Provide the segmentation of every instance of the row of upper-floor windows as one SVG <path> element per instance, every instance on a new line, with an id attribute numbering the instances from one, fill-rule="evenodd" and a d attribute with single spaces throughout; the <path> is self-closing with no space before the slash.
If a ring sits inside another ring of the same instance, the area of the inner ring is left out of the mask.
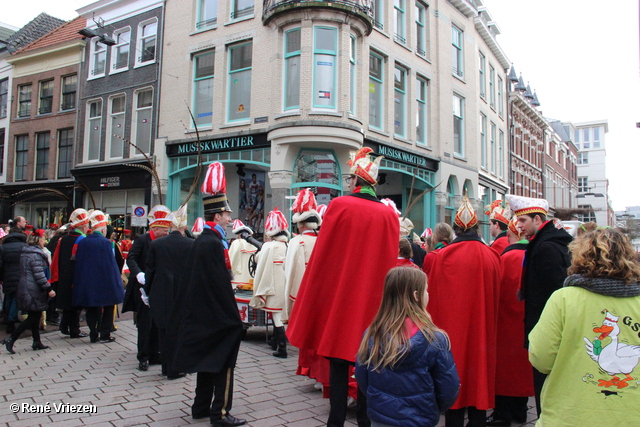
<path id="1" fill-rule="evenodd" d="M 153 88 L 144 88 L 134 92 L 132 102 L 128 103 L 126 94 L 122 93 L 112 95 L 105 99 L 99 99 L 89 100 L 86 105 L 83 162 L 93 162 L 103 160 L 116 160 L 125 158 L 125 146 L 129 145 L 127 141 L 131 141 L 134 145 L 128 150 L 130 158 L 150 153 L 153 134 L 152 130 L 153 106 Z M 125 133 L 126 123 L 131 121 L 130 136 Z"/>
<path id="2" fill-rule="evenodd" d="M 504 177 L 505 161 L 505 134 L 502 129 L 498 129 L 497 125 L 492 121 L 488 121 L 486 114 L 480 113 L 480 139 L 481 145 L 480 149 L 481 153 L 481 168 L 486 171 L 490 171 L 491 173 L 500 177 Z"/>
<path id="3" fill-rule="evenodd" d="M 42 80 L 36 84 L 32 83 L 18 85 L 18 89 L 16 110 L 16 117 L 21 118 L 30 117 L 34 114 L 33 107 L 36 106 L 35 115 L 40 115 L 49 114 L 55 111 L 54 101 L 54 97 L 56 90 L 56 79 L 52 79 Z M 60 77 L 59 83 L 59 111 L 63 112 L 76 109 L 77 81 L 77 74 Z M 8 80 L 7 78 L 0 83 L 0 118 L 7 116 L 7 102 Z M 33 93 L 35 85 L 37 93 Z"/>
<path id="4" fill-rule="evenodd" d="M 158 18 L 151 18 L 137 24 L 136 39 L 132 41 L 132 28 L 129 26 L 117 29 L 110 35 L 116 44 L 110 47 L 103 43 L 99 37 L 92 38 L 90 44 L 90 54 L 88 72 L 88 79 L 103 77 L 108 74 L 114 74 L 126 71 L 130 68 L 132 55 L 134 67 L 140 67 L 155 63 L 157 58 L 157 48 Z"/>
<path id="5" fill-rule="evenodd" d="M 53 158 L 55 162 L 55 167 L 52 174 L 50 168 L 50 163 L 52 159 L 51 152 L 51 131 L 34 133 L 35 140 L 34 151 L 33 155 L 30 155 L 29 145 L 30 147 L 29 135 L 15 135 L 15 141 L 14 172 L 13 177 L 16 182 L 21 181 L 58 179 L 71 178 L 71 171 L 73 156 L 74 129 L 60 129 L 55 132 L 57 135 L 57 149 Z M 34 165 L 32 175 L 28 175 L 28 167 L 30 163 Z"/>
<path id="6" fill-rule="evenodd" d="M 576 129 L 574 132 L 574 142 L 578 149 L 601 148 L 601 139 L 600 135 L 601 127 L 594 127 L 592 128 L 586 128 Z"/>
<path id="7" fill-rule="evenodd" d="M 503 117 L 504 113 L 504 97 L 503 95 L 505 90 L 503 78 L 497 75 L 495 66 L 489 62 L 489 68 L 488 79 L 486 69 L 487 60 L 485 55 L 481 52 L 479 52 L 479 88 L 480 98 L 486 102 L 488 102 L 492 110 L 497 111 L 500 117 Z M 487 92 L 487 80 L 488 80 L 489 88 Z"/>

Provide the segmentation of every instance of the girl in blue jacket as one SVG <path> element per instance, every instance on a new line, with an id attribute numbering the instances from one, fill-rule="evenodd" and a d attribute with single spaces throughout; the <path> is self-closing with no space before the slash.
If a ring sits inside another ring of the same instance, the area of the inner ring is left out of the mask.
<path id="1" fill-rule="evenodd" d="M 365 334 L 357 356 L 356 369 L 356 379 L 367 400 L 367 412 L 373 427 L 401 426 L 406 427 L 425 427 L 437 425 L 441 414 L 455 402 L 459 388 L 459 379 L 451 351 L 448 336 L 434 325 L 426 309 L 428 299 L 426 275 L 419 269 L 404 267 L 397 267 L 390 270 L 386 277 L 380 309 Z"/>

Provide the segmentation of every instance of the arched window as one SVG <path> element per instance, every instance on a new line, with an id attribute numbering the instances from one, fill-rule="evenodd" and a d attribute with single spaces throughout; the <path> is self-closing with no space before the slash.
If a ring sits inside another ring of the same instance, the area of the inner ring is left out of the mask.
<path id="1" fill-rule="evenodd" d="M 340 180 L 341 175 L 339 165 L 335 156 L 332 152 L 322 150 L 302 149 L 295 161 L 293 168 L 294 175 L 293 176 L 292 193 L 297 192 L 299 188 L 311 187 L 315 194 L 318 204 L 328 204 L 331 199 L 340 195 L 342 188 Z"/>

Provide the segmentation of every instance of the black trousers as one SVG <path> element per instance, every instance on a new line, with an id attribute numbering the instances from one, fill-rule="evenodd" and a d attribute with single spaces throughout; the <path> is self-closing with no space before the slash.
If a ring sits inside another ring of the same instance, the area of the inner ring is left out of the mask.
<path id="1" fill-rule="evenodd" d="M 540 372 L 532 367 L 533 371 L 534 388 L 535 396 L 536 406 L 538 418 L 540 417 L 541 411 L 541 391 L 543 387 L 547 375 Z"/>
<path id="2" fill-rule="evenodd" d="M 101 307 L 86 307 L 86 321 L 90 331 L 90 336 L 92 340 L 97 339 L 99 334 L 100 339 L 109 339 L 111 331 L 113 327 L 113 321 L 114 305 Z"/>
<path id="3" fill-rule="evenodd" d="M 331 358 L 330 363 L 330 411 L 327 423 L 327 427 L 343 427 L 346 419 L 347 411 L 348 388 L 349 378 L 349 367 L 355 364 L 347 360 Z M 356 414 L 357 422 L 359 427 L 370 427 L 371 423 L 367 415 L 366 395 L 358 387 L 358 396 L 356 410 Z"/>
<path id="4" fill-rule="evenodd" d="M 68 331 L 71 337 L 76 337 L 80 334 L 79 319 L 81 310 L 75 308 L 73 309 L 64 309 L 62 313 L 62 317 L 60 322 L 59 329 L 62 331 Z"/>
<path id="5" fill-rule="evenodd" d="M 15 330 L 11 335 L 11 340 L 16 341 L 24 331 L 30 329 L 32 333 L 33 341 L 34 344 L 41 343 L 40 338 L 39 323 L 42 315 L 42 311 L 28 311 L 28 318 L 21 322 Z"/>
<path id="6" fill-rule="evenodd" d="M 136 325 L 138 330 L 137 345 L 138 350 L 137 357 L 138 361 L 141 362 L 146 361 L 152 363 L 160 362 L 160 355 L 158 333 L 158 329 L 152 319 L 150 309 L 150 308 L 142 303 L 137 312 L 137 321 Z"/>
<path id="7" fill-rule="evenodd" d="M 493 413 L 494 418 L 509 421 L 515 421 L 519 423 L 523 423 L 527 420 L 528 404 L 528 397 L 505 396 L 501 395 L 495 395 L 495 407 Z"/>
<path id="8" fill-rule="evenodd" d="M 229 414 L 232 407 L 234 376 L 234 368 L 228 368 L 218 373 L 204 372 L 197 372 L 197 378 L 194 402 L 192 406 L 192 417 L 199 418 L 210 417 L 211 422 L 216 422 L 225 418 Z"/>
<path id="9" fill-rule="evenodd" d="M 468 422 L 465 427 L 482 427 L 486 426 L 486 410 L 479 410 L 474 407 L 467 407 L 453 410 L 451 409 L 445 412 L 445 427 L 462 427 L 466 425 L 464 423 L 465 409 L 468 414 Z"/>

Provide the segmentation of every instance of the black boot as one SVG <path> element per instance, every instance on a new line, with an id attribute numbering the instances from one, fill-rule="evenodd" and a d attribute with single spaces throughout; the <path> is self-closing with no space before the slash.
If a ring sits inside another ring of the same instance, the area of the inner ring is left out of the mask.
<path id="1" fill-rule="evenodd" d="M 271 348 L 273 351 L 277 350 L 277 340 L 275 330 L 273 335 L 268 339 L 267 343 Z"/>
<path id="2" fill-rule="evenodd" d="M 8 352 L 12 354 L 15 354 L 15 351 L 13 350 L 13 346 L 15 342 L 11 337 L 6 337 L 2 342 L 5 346 Z"/>
<path id="3" fill-rule="evenodd" d="M 287 343 L 284 326 L 275 328 L 275 333 L 277 344 L 277 351 L 273 353 L 273 356 L 280 358 L 287 358 L 287 354 L 286 345 Z"/>
<path id="4" fill-rule="evenodd" d="M 6 333 L 8 334 L 12 334 L 15 330 L 15 322 L 9 321 L 6 328 Z"/>

